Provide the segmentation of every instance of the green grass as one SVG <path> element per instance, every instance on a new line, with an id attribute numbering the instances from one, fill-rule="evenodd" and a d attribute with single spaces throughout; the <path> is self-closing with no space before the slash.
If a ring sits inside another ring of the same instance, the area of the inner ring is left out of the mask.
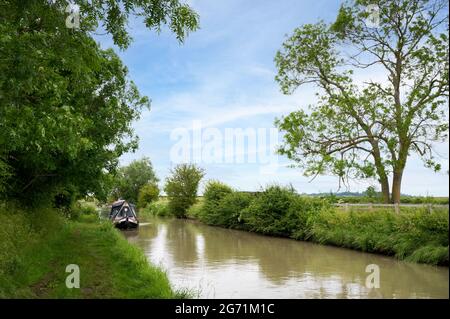
<path id="1" fill-rule="evenodd" d="M 107 222 L 102 222 L 94 215 L 83 215 L 76 221 L 69 221 L 61 217 L 52 209 L 28 213 L 13 208 L 14 214 L 7 214 L 4 205 L 0 210 L 0 215 L 3 220 L 9 215 L 13 221 L 8 224 L 9 230 L 0 233 L 1 248 L 0 253 L 0 298 L 167 298 L 188 297 L 185 292 L 175 292 L 171 288 L 166 274 L 158 268 L 150 264 L 141 250 L 127 242 L 123 236 Z M 70 274 L 64 271 L 69 264 L 77 264 L 80 269 L 80 288 L 68 289 L 65 284 L 66 277 Z M 41 217 L 37 219 L 32 219 L 37 215 Z"/>
<path id="2" fill-rule="evenodd" d="M 322 211 L 313 221 L 311 229 L 311 240 L 319 243 L 332 245 L 364 251 L 391 255 L 409 261 L 439 265 L 448 265 L 449 258 L 448 253 L 448 212 L 444 210 L 438 210 L 430 213 L 425 209 L 407 209 L 398 214 L 396 214 L 388 210 L 383 211 L 365 212 L 357 211 L 345 212 L 332 209 Z"/>

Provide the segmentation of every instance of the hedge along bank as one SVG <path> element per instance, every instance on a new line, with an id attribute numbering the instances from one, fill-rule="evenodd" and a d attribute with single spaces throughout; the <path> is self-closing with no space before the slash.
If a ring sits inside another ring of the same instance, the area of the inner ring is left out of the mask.
<path id="1" fill-rule="evenodd" d="M 425 208 L 402 209 L 398 215 L 388 210 L 377 210 L 372 212 L 360 211 L 354 211 L 346 212 L 337 210 L 325 199 L 319 199 L 300 196 L 291 189 L 279 186 L 269 186 L 260 193 L 252 194 L 235 191 L 223 183 L 212 181 L 206 185 L 203 203 L 198 207 L 192 208 L 188 211 L 191 216 L 211 225 L 244 230 L 269 235 L 293 238 L 299 240 L 306 240 L 314 242 L 393 256 L 403 260 L 440 265 L 448 265 L 448 212 L 444 210 L 434 210 L 430 212 Z"/>

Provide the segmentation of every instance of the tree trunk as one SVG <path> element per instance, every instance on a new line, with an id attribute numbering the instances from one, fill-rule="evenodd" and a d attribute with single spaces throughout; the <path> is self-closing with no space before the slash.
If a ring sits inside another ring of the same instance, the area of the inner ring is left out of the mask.
<path id="1" fill-rule="evenodd" d="M 372 141 L 373 153 L 374 160 L 377 174 L 379 178 L 379 182 L 381 186 L 381 189 L 384 203 L 390 203 L 390 197 L 389 180 L 384 166 L 381 159 L 380 150 L 378 144 L 374 141 Z"/>
<path id="2" fill-rule="evenodd" d="M 401 185 L 402 181 L 403 169 L 399 169 L 394 171 L 392 189 L 392 202 L 395 204 L 400 203 L 401 195 Z"/>
<path id="3" fill-rule="evenodd" d="M 380 182 L 383 199 L 383 202 L 387 204 L 388 203 L 390 203 L 390 194 L 389 181 L 386 175 L 380 177 L 379 182 Z"/>

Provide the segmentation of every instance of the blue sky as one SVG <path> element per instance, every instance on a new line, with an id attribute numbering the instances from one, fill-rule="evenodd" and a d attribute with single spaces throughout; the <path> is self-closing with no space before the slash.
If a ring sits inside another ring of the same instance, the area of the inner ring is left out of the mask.
<path id="1" fill-rule="evenodd" d="M 224 134 L 226 128 L 261 129 L 267 133 L 267 142 L 258 151 L 256 163 L 246 160 L 242 163 L 212 163 L 201 160 L 197 163 L 206 170 L 206 179 L 218 179 L 240 190 L 254 190 L 271 183 L 292 184 L 300 193 L 328 192 L 338 190 L 338 179 L 332 176 L 321 176 L 310 182 L 300 170 L 286 167 L 290 163 L 287 159 L 273 155 L 268 135 L 275 118 L 300 108 L 305 108 L 315 100 L 315 87 L 303 87 L 291 96 L 283 95 L 274 79 L 276 71 L 273 58 L 286 36 L 303 23 L 313 23 L 321 19 L 329 22 L 335 18 L 340 2 L 328 0 L 260 0 L 256 1 L 230 0 L 190 0 L 190 5 L 199 13 L 201 29 L 189 36 L 182 46 L 169 31 L 164 31 L 159 35 L 145 28 L 141 22 L 136 20 L 130 21 L 131 33 L 135 42 L 125 51 L 116 50 L 129 69 L 131 79 L 136 83 L 142 94 L 149 96 L 152 101 L 151 111 L 145 111 L 134 127 L 140 138 L 139 151 L 125 155 L 120 159 L 123 165 L 147 155 L 151 159 L 161 182 L 175 164 L 170 154 L 179 140 L 170 137 L 176 130 L 192 128 L 193 121 L 201 121 L 203 128 L 214 128 L 216 133 Z M 444 169 L 442 173 L 434 173 L 424 167 L 419 159 L 411 157 L 406 169 L 403 184 L 403 192 L 418 195 L 435 195 L 448 196 L 448 143 L 437 145 Z M 354 181 L 351 185 L 351 191 L 361 191 L 372 185 L 377 185 L 376 181 Z M 276 163 L 275 169 L 267 170 L 263 155 Z M 112 45 L 111 39 L 105 36 L 98 38 L 104 48 Z M 244 147 L 240 152 L 247 156 L 254 151 Z M 191 139 L 194 133 L 190 129 Z"/>

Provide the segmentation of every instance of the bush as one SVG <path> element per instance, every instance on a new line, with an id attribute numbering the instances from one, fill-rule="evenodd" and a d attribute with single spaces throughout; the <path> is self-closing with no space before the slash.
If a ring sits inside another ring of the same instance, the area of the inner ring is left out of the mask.
<path id="1" fill-rule="evenodd" d="M 278 186 L 270 186 L 261 193 L 256 196 L 247 209 L 243 213 L 243 217 L 250 230 L 259 233 L 282 236 L 289 236 L 291 233 L 291 229 L 289 229 L 286 216 L 292 203 L 297 195 L 290 189 Z"/>
<path id="2" fill-rule="evenodd" d="M 242 218 L 242 213 L 250 204 L 253 197 L 247 193 L 233 191 L 231 187 L 221 182 L 212 180 L 208 182 L 205 188 L 203 205 L 198 210 L 197 216 L 202 221 L 210 225 L 216 225 L 231 228 L 245 228 Z"/>
<path id="3" fill-rule="evenodd" d="M 179 218 L 185 218 L 188 210 L 192 205 L 196 203 L 197 197 L 198 186 L 204 175 L 204 171 L 193 164 L 179 164 L 171 172 L 171 176 L 168 177 L 164 188 L 169 200 L 169 209 L 170 213 Z"/>
<path id="4" fill-rule="evenodd" d="M 198 209 L 197 217 L 202 221 L 208 224 L 232 228 L 244 229 L 265 234 L 290 237 L 297 239 L 306 239 L 310 237 L 311 230 L 313 219 L 325 206 L 329 207 L 328 201 L 320 199 L 303 197 L 298 196 L 291 188 L 286 188 L 278 186 L 271 186 L 267 188 L 262 192 L 255 195 L 239 192 L 235 192 L 228 186 L 216 181 L 210 181 L 205 188 L 204 202 L 200 209 Z"/>
<path id="5" fill-rule="evenodd" d="M 88 202 L 81 200 L 76 202 L 71 206 L 67 217 L 70 219 L 75 220 L 76 220 L 83 216 L 98 216 L 98 210 L 94 202 Z"/>
<path id="6" fill-rule="evenodd" d="M 217 202 L 227 195 L 233 192 L 232 188 L 225 184 L 221 182 L 213 180 L 209 180 L 205 188 L 204 195 L 204 197 L 205 203 L 210 202 Z"/>
<path id="7" fill-rule="evenodd" d="M 252 231 L 265 234 L 287 237 L 304 240 L 309 239 L 312 235 L 312 227 L 314 220 L 321 211 L 330 207 L 328 200 L 317 198 L 312 198 L 299 196 L 290 188 L 275 186 L 270 186 L 261 193 L 256 196 L 247 209 L 244 210 L 242 214 L 247 228 Z"/>
<path id="8" fill-rule="evenodd" d="M 215 224 L 219 225 L 223 225 L 230 228 L 238 228 L 242 229 L 246 227 L 242 218 L 243 211 L 248 208 L 253 198 L 251 194 L 236 192 L 234 192 L 227 195 L 221 199 L 217 208 L 217 212 L 216 216 Z"/>
<path id="9" fill-rule="evenodd" d="M 150 183 L 145 185 L 140 189 L 138 197 L 138 203 L 137 201 L 138 208 L 143 208 L 147 206 L 149 204 L 159 199 L 159 189 L 157 185 L 153 183 Z"/>
<path id="10" fill-rule="evenodd" d="M 197 202 L 190 207 L 187 211 L 187 217 L 190 218 L 201 218 L 201 214 L 203 210 L 204 203 L 203 200 L 198 200 Z"/>
<path id="11" fill-rule="evenodd" d="M 171 216 L 168 205 L 166 202 L 157 201 L 149 204 L 146 207 L 139 210 L 139 217 L 145 218 L 148 217 L 166 217 Z"/>
<path id="12" fill-rule="evenodd" d="M 289 237 L 300 240 L 308 240 L 312 235 L 312 228 L 316 217 L 324 210 L 329 210 L 331 207 L 328 201 L 321 199 L 298 196 L 294 197 L 287 213 L 284 219 L 285 228 L 291 230 Z"/>
<path id="13" fill-rule="evenodd" d="M 209 224 L 218 225 L 218 224 L 214 222 L 214 217 L 213 216 L 217 214 L 217 207 L 221 199 L 227 195 L 232 193 L 233 191 L 229 186 L 225 184 L 218 181 L 211 180 L 205 185 L 204 197 L 204 201 L 202 207 L 199 211 L 199 216 L 201 220 Z"/>

